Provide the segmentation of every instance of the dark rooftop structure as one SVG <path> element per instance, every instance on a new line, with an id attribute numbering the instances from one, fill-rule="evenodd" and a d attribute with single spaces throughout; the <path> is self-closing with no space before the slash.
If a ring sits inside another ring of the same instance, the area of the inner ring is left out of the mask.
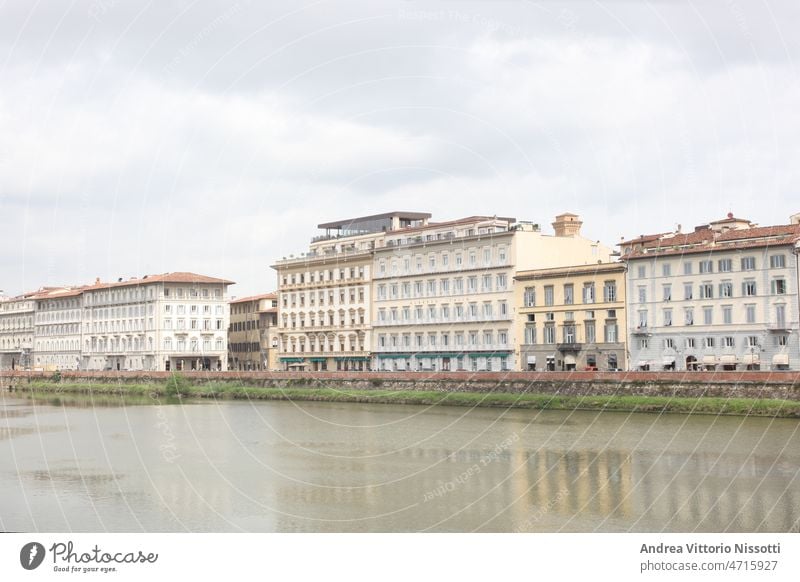
<path id="1" fill-rule="evenodd" d="M 416 226 L 424 226 L 431 217 L 431 213 L 393 211 L 386 213 L 346 219 L 327 223 L 319 224 L 318 228 L 326 230 L 326 235 L 343 236 L 349 236 L 381 232 L 386 232 Z"/>

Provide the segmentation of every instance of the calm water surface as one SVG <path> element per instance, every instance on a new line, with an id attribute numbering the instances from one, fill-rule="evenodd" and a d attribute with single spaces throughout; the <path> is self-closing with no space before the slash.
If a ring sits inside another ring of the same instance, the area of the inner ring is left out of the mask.
<path id="1" fill-rule="evenodd" d="M 727 417 L 511 410 L 357 404 L 224 401 L 171 404 L 145 398 L 138 401 L 38 398 L 31 400 L 4 393 L 0 397 L 0 530 L 14 531 L 626 531 L 796 531 L 800 522 L 800 421 Z"/>

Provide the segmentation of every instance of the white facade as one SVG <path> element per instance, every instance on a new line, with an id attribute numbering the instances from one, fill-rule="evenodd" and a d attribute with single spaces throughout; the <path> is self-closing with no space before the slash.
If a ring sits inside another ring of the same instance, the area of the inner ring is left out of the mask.
<path id="1" fill-rule="evenodd" d="M 84 290 L 82 361 L 84 370 L 142 370 L 165 371 L 198 370 L 227 370 L 227 333 L 229 322 L 229 307 L 226 288 L 233 282 L 187 273 L 173 273 L 109 284 L 97 284 Z"/>
<path id="2" fill-rule="evenodd" d="M 717 221 L 688 234 L 672 233 L 654 238 L 623 243 L 623 259 L 628 262 L 627 279 L 628 342 L 631 369 L 656 370 L 669 369 L 746 370 L 800 370 L 800 307 L 798 291 L 798 257 L 800 225 L 759 227 L 730 216 L 727 220 Z"/>
<path id="3" fill-rule="evenodd" d="M 543 235 L 537 225 L 516 222 L 513 218 L 475 217 L 409 229 L 387 235 L 385 245 L 375 251 L 372 324 L 373 330 L 373 367 L 382 370 L 446 370 L 491 371 L 520 369 L 519 344 L 515 329 L 514 278 L 518 270 L 574 264 L 587 264 L 608 260 L 610 249 L 579 236 L 580 223 L 575 215 L 565 214 L 570 226 L 562 229 L 563 222 L 557 220 L 556 235 Z"/>
<path id="4" fill-rule="evenodd" d="M 65 288 L 40 292 L 36 297 L 35 331 L 33 355 L 34 369 L 51 370 L 78 370 L 81 366 L 81 333 L 82 299 L 80 290 Z"/>
<path id="5" fill-rule="evenodd" d="M 34 326 L 34 317 L 36 305 L 33 292 L 21 296 L 10 298 L 0 297 L 0 369 L 4 370 L 29 368 L 32 364 L 30 360 L 33 348 Z"/>

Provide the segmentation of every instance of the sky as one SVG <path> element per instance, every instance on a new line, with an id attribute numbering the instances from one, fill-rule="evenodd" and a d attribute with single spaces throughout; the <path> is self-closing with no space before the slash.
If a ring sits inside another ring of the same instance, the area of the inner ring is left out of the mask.
<path id="1" fill-rule="evenodd" d="M 782 224 L 800 210 L 800 3 L 795 0 L 627 0 L 607 1 L 441 0 L 252 2 L 80 0 L 56 2 L 0 0 L 0 288 L 10 295 L 48 285 L 78 284 L 174 271 L 190 271 L 237 281 L 230 293 L 241 296 L 270 291 L 277 286 L 272 261 L 305 251 L 318 223 L 395 210 L 431 212 L 437 221 L 478 214 L 510 216 L 548 226 L 556 214 L 569 210 L 584 218 L 583 234 L 609 245 L 640 234 L 685 229 L 723 217 L 730 211 L 761 224 Z"/>

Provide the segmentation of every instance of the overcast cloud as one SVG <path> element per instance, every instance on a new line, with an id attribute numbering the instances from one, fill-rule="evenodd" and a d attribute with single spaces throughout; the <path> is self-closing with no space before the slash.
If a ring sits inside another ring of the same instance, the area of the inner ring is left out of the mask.
<path id="1" fill-rule="evenodd" d="M 0 286 L 8 295 L 38 287 L 182 270 L 234 279 L 236 296 L 275 289 L 272 260 L 304 251 L 319 222 L 393 210 L 430 211 L 440 220 L 481 213 L 511 216 L 549 225 L 556 213 L 569 210 L 584 216 L 584 234 L 612 245 L 624 237 L 705 223 L 731 212 L 762 224 L 783 223 L 800 208 L 800 151 L 799 2 L 750 0 L 565 2 L 490 1 L 212 2 L 103 0 L 41 3 L 13 0 L 0 4 Z"/>

